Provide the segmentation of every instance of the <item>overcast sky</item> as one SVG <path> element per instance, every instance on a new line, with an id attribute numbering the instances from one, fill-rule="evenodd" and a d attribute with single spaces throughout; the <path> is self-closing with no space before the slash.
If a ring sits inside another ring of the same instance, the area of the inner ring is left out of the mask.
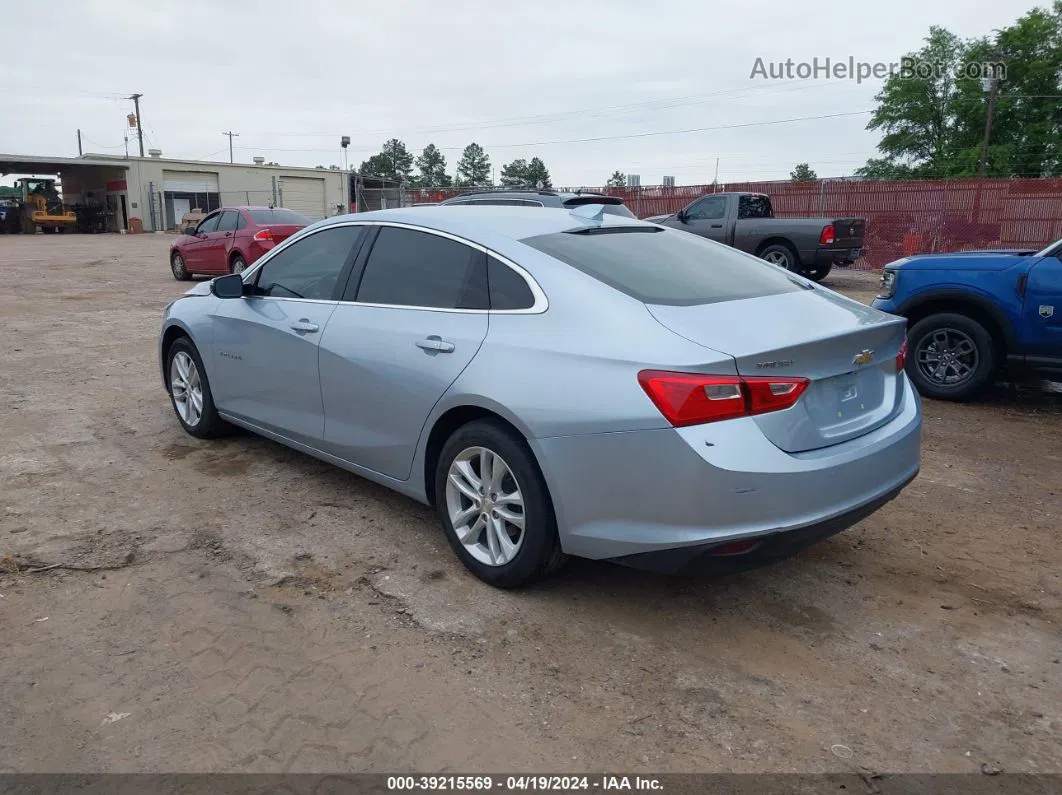
<path id="1" fill-rule="evenodd" d="M 235 159 L 249 163 L 256 154 L 288 165 L 342 165 L 339 136 L 351 135 L 350 164 L 354 168 L 394 135 L 417 153 L 430 141 L 444 150 L 451 174 L 464 145 L 473 140 L 484 145 L 496 170 L 514 158 L 542 157 L 557 186 L 601 185 L 614 170 L 641 174 L 642 184 L 659 184 L 662 175 L 674 175 L 680 184 L 711 183 L 718 157 L 720 181 L 786 178 L 795 163 L 807 160 L 820 176 L 848 175 L 874 153 L 877 136 L 864 128 L 881 80 L 750 80 L 757 57 L 769 62 L 822 59 L 891 62 L 919 46 L 930 25 L 943 25 L 962 37 L 984 34 L 1010 23 L 1035 5 L 1029 0 L 895 0 L 882 3 L 801 4 L 786 0 L 670 0 L 652 5 L 642 0 L 395 0 L 377 3 L 321 0 L 51 0 L 46 4 L 4 2 L 0 51 L 0 153 L 76 156 L 76 129 L 81 128 L 86 152 L 123 154 L 128 94 L 140 91 L 146 148 L 160 148 L 165 157 L 228 160 L 227 130 L 237 131 Z M 835 114 L 857 114 L 775 124 L 760 123 Z"/>

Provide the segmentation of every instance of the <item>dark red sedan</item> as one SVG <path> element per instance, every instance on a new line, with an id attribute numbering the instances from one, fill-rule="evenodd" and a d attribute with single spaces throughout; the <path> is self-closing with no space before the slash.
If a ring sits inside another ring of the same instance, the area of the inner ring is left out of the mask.
<path id="1" fill-rule="evenodd" d="M 310 219 L 285 208 L 251 207 L 221 208 L 209 214 L 193 228 L 189 227 L 172 243 L 170 257 L 171 269 L 176 280 L 189 280 L 194 274 L 215 275 L 241 272 L 278 243 L 311 223 Z"/>

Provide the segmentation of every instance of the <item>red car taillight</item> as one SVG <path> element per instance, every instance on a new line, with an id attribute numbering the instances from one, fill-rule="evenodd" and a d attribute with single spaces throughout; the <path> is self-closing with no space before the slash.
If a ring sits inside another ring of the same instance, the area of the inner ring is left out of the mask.
<path id="1" fill-rule="evenodd" d="M 908 351 L 908 340 L 906 336 L 896 357 L 896 372 L 899 373 L 903 371 L 905 367 L 907 351 Z"/>
<path id="2" fill-rule="evenodd" d="M 832 245 L 835 241 L 835 229 L 833 224 L 827 224 L 822 230 L 819 241 L 820 245 Z"/>
<path id="3" fill-rule="evenodd" d="M 274 240 L 271 230 L 266 228 L 255 233 L 252 240 L 259 242 L 273 242 Z"/>
<path id="4" fill-rule="evenodd" d="M 805 378 L 773 377 L 745 377 L 645 370 L 639 373 L 639 383 L 656 406 L 673 426 L 680 427 L 766 413 L 786 409 L 794 405 L 811 382 Z"/>

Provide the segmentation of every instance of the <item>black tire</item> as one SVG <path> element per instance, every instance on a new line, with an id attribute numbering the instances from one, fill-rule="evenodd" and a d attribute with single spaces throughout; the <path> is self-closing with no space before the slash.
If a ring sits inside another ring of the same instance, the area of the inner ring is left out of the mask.
<path id="1" fill-rule="evenodd" d="M 230 264 L 230 273 L 236 274 L 241 273 L 247 268 L 247 264 L 243 257 L 237 254 L 232 260 Z"/>
<path id="2" fill-rule="evenodd" d="M 827 275 L 831 272 L 833 265 L 832 263 L 828 263 L 820 266 L 813 266 L 802 273 L 805 277 L 818 283 L 825 279 Z"/>
<path id="3" fill-rule="evenodd" d="M 165 370 L 167 391 L 170 395 L 171 405 L 179 422 L 186 432 L 198 438 L 205 439 L 225 435 L 233 428 L 219 416 L 216 410 L 205 368 L 195 346 L 188 337 L 182 337 L 176 339 L 167 350 L 165 359 L 166 365 Z M 198 374 L 202 396 L 202 410 L 197 422 L 191 424 L 182 417 L 177 401 L 174 397 L 174 391 L 172 383 L 173 361 L 181 353 L 187 354 L 193 362 Z"/>
<path id="4" fill-rule="evenodd" d="M 789 246 L 785 244 L 773 244 L 766 247 L 759 253 L 759 257 L 792 272 L 799 272 L 800 270 L 798 257 L 795 251 Z"/>
<path id="5" fill-rule="evenodd" d="M 191 274 L 188 270 L 182 255 L 178 251 L 171 252 L 171 271 L 175 279 L 179 281 L 187 281 L 191 279 Z"/>
<path id="6" fill-rule="evenodd" d="M 472 573 L 485 582 L 499 588 L 516 588 L 544 578 L 560 568 L 566 560 L 559 543 L 554 512 L 545 482 L 530 449 L 525 441 L 499 422 L 488 420 L 477 420 L 464 425 L 453 433 L 442 448 L 436 468 L 435 481 L 436 508 L 449 543 L 460 560 Z M 485 448 L 503 459 L 510 471 L 523 498 L 524 529 L 519 548 L 512 560 L 502 565 L 492 565 L 478 560 L 458 538 L 448 511 L 447 484 L 451 466 L 461 453 L 473 447 Z"/>
<path id="7" fill-rule="evenodd" d="M 931 315 L 917 322 L 909 331 L 909 348 L 906 367 L 907 374 L 921 394 L 935 399 L 961 401 L 973 397 L 988 385 L 996 369 L 996 351 L 991 335 L 982 324 L 966 315 L 955 313 L 940 313 Z M 968 372 L 960 373 L 964 367 Z"/>

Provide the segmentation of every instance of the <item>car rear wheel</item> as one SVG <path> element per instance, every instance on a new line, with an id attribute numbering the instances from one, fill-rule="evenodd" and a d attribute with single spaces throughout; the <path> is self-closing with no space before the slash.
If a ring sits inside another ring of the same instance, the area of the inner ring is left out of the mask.
<path id="1" fill-rule="evenodd" d="M 167 386 L 175 413 L 185 431 L 198 438 L 210 438 L 224 434 L 232 427 L 219 417 L 214 404 L 208 379 L 197 349 L 186 336 L 176 340 L 168 349 L 166 359 Z"/>
<path id="2" fill-rule="evenodd" d="M 832 264 L 829 263 L 811 268 L 802 274 L 807 278 L 818 283 L 825 279 L 832 269 Z"/>
<path id="3" fill-rule="evenodd" d="M 982 324 L 965 315 L 954 313 L 941 313 L 926 317 L 916 323 L 909 332 L 910 353 L 907 359 L 907 373 L 920 393 L 931 398 L 960 401 L 972 397 L 989 383 L 995 368 L 995 350 L 991 336 Z"/>
<path id="4" fill-rule="evenodd" d="M 545 483 L 527 444 L 498 422 L 474 421 L 458 429 L 446 442 L 441 452 L 435 472 L 436 506 L 448 540 L 462 563 L 483 581 L 500 588 L 515 588 L 542 578 L 560 567 L 566 559 L 560 547 L 553 510 Z"/>
<path id="5" fill-rule="evenodd" d="M 775 244 L 766 247 L 759 256 L 766 261 L 790 271 L 797 271 L 797 259 L 795 254 L 788 246 L 781 244 Z"/>
<path id="6" fill-rule="evenodd" d="M 238 255 L 232 259 L 230 267 L 230 272 L 234 274 L 241 274 L 246 269 L 247 265 L 242 256 Z"/>
<path id="7" fill-rule="evenodd" d="M 175 279 L 179 281 L 186 281 L 192 279 L 182 255 L 178 252 L 171 253 L 171 270 Z"/>

